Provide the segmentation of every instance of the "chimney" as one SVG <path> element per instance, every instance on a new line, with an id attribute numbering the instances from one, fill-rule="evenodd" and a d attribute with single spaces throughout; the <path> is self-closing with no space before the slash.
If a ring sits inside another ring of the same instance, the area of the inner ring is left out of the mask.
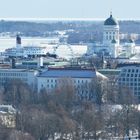
<path id="1" fill-rule="evenodd" d="M 21 48 L 21 38 L 18 34 L 16 37 L 16 48 Z"/>
<path id="2" fill-rule="evenodd" d="M 43 57 L 39 57 L 38 68 L 43 68 L 44 67 L 43 64 Z"/>

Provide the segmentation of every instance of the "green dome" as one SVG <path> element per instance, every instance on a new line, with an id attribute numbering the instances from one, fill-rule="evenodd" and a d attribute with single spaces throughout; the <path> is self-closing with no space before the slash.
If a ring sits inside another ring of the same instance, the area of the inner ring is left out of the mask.
<path id="1" fill-rule="evenodd" d="M 112 13 L 109 18 L 105 20 L 104 25 L 118 25 L 118 21 L 114 18 L 113 19 Z"/>
<path id="2" fill-rule="evenodd" d="M 129 39 L 129 43 L 134 43 L 134 40 L 133 39 Z"/>
<path id="3" fill-rule="evenodd" d="M 114 39 L 110 42 L 113 44 L 117 43 L 115 39 Z"/>

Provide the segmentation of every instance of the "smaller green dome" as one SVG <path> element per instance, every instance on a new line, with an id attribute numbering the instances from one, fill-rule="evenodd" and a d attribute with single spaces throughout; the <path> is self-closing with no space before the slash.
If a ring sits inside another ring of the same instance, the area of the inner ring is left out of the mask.
<path id="1" fill-rule="evenodd" d="M 115 39 L 114 39 L 110 42 L 113 44 L 117 43 Z"/>
<path id="2" fill-rule="evenodd" d="M 133 39 L 129 39 L 129 43 L 134 43 L 134 40 Z"/>

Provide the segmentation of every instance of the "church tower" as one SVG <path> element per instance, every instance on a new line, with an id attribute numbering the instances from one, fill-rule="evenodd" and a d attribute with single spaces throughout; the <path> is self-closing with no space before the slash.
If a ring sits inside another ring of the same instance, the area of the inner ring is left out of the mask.
<path id="1" fill-rule="evenodd" d="M 115 40 L 117 45 L 119 45 L 119 26 L 118 22 L 112 15 L 112 13 L 111 13 L 109 18 L 106 19 L 104 23 L 103 39 L 103 44 L 106 46 L 110 46 L 112 42 L 112 40 Z"/>

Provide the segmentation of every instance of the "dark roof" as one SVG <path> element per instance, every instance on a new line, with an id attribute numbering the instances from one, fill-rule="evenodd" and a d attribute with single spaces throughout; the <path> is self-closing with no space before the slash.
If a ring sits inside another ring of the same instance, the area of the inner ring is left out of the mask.
<path id="1" fill-rule="evenodd" d="M 114 18 L 113 19 L 112 13 L 109 18 L 105 20 L 104 25 L 118 25 L 118 21 Z"/>
<path id="2" fill-rule="evenodd" d="M 121 67 L 132 66 L 140 66 L 140 63 L 138 62 L 127 62 L 129 63 L 125 62 L 127 63 L 121 63 L 117 65 L 117 68 Z"/>
<path id="3" fill-rule="evenodd" d="M 53 69 L 55 70 L 46 70 L 46 71 L 39 74 L 38 77 L 55 77 L 59 78 L 64 77 L 79 78 L 95 78 L 97 76 L 96 71 L 90 70 L 63 70 L 59 69 L 61 70 L 57 69 Z"/>

